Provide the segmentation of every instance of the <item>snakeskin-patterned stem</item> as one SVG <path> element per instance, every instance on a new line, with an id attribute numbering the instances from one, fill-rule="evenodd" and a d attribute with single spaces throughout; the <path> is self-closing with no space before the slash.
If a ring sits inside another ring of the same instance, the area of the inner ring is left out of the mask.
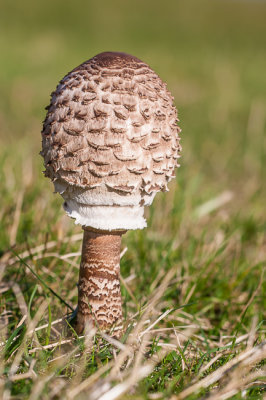
<path id="1" fill-rule="evenodd" d="M 80 271 L 78 289 L 78 307 L 75 325 L 75 329 L 78 334 L 82 333 L 84 329 L 86 321 L 90 322 L 102 329 L 108 329 L 121 324 L 122 320 L 122 311 L 120 287 L 120 254 L 121 238 L 123 231 L 119 232 L 97 232 L 89 230 L 89 228 L 84 228 L 84 233 Z"/>

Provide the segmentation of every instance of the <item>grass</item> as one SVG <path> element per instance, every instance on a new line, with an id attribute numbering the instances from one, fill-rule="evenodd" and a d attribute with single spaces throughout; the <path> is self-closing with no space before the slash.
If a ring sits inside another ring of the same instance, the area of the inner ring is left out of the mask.
<path id="1" fill-rule="evenodd" d="M 0 65 L 0 303 L 1 320 L 0 397 L 4 399 L 121 399 L 262 399 L 265 394 L 265 298 L 265 202 L 266 52 L 265 3 L 252 1 L 171 1 L 167 2 L 135 0 L 134 4 L 117 0 L 112 1 L 36 2 L 3 1 L 0 16 L 0 47 L 2 61 Z M 63 212 L 60 199 L 53 195 L 51 184 L 42 175 L 42 161 L 39 155 L 41 123 L 50 94 L 59 79 L 75 66 L 97 53 L 109 49 L 129 52 L 145 60 L 161 75 L 174 95 L 182 126 L 182 158 L 176 181 L 171 183 L 170 193 L 157 195 L 153 205 L 147 210 L 148 228 L 143 231 L 131 231 L 124 236 L 122 250 L 127 248 L 121 259 L 122 289 L 126 333 L 119 342 L 103 333 L 89 330 L 84 337 L 69 335 L 62 320 L 77 304 L 77 288 L 82 232 Z"/>

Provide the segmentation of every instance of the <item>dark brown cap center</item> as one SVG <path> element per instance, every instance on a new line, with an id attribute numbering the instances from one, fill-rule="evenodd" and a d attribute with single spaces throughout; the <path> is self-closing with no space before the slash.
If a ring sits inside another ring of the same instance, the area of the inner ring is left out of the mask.
<path id="1" fill-rule="evenodd" d="M 102 52 L 91 59 L 97 61 L 97 65 L 101 66 L 102 67 L 129 67 L 136 68 L 140 66 L 140 64 L 146 64 L 136 57 L 126 53 L 120 52 Z"/>

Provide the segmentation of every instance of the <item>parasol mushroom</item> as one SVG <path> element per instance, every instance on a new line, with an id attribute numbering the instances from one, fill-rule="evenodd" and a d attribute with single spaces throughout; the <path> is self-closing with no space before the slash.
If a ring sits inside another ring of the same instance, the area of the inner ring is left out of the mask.
<path id="1" fill-rule="evenodd" d="M 173 98 L 160 78 L 148 65 L 137 58 L 128 54 L 115 52 L 106 52 L 97 55 L 74 69 L 63 78 L 51 96 L 51 100 L 43 126 L 42 137 L 42 151 L 45 167 L 45 175 L 53 181 L 55 189 L 64 199 L 64 208 L 67 214 L 83 227 L 84 233 L 78 290 L 78 305 L 75 328 L 79 334 L 83 331 L 86 321 L 91 321 L 103 330 L 122 323 L 122 313 L 119 274 L 120 274 L 120 247 L 122 234 L 131 229 L 141 229 L 145 227 L 144 206 L 150 205 L 158 191 L 167 191 L 167 184 L 174 177 L 180 150 L 177 111 L 173 104 Z"/>

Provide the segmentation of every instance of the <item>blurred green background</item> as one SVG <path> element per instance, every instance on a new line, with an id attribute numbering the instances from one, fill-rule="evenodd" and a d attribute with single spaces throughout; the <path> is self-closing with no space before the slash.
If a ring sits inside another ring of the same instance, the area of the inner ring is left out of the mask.
<path id="1" fill-rule="evenodd" d="M 26 190 L 22 207 L 24 212 L 21 224 L 25 231 L 34 237 L 34 224 L 39 223 L 32 210 L 36 198 L 47 204 L 57 204 L 56 211 L 43 211 L 47 222 L 53 224 L 62 200 L 53 199 L 50 183 L 42 177 L 42 158 L 38 155 L 41 145 L 41 123 L 45 115 L 44 107 L 49 103 L 49 95 L 63 76 L 78 64 L 102 51 L 122 51 L 133 54 L 147 62 L 166 82 L 175 99 L 181 121 L 183 150 L 180 169 L 177 175 L 177 191 L 185 191 L 188 197 L 176 200 L 191 202 L 191 208 L 226 190 L 232 191 L 234 195 L 233 207 L 237 210 L 245 209 L 246 216 L 255 215 L 260 222 L 263 214 L 263 166 L 265 162 L 266 78 L 266 3 L 261 1 L 197 0 L 180 1 L 136 0 L 132 2 L 121 0 L 77 0 L 73 1 L 53 0 L 38 1 L 28 0 L 2 0 L 0 8 L 0 126 L 1 208 L 1 242 L 4 247 L 8 245 L 10 217 L 15 211 L 18 192 Z M 167 202 L 171 202 L 172 196 L 167 197 Z M 23 218 L 27 220 L 23 226 Z"/>

